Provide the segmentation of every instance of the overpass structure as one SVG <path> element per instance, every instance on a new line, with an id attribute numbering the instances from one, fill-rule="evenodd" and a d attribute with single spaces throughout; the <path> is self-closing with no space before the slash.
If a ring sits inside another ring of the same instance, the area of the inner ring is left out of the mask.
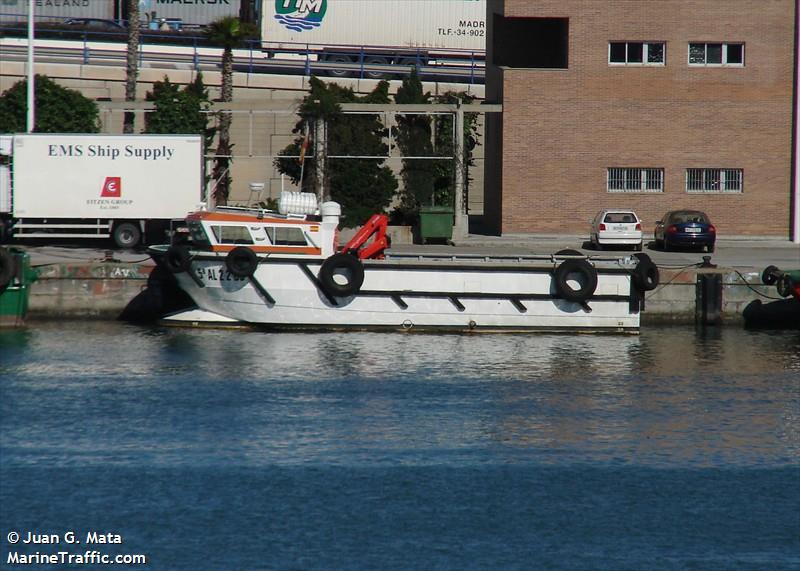
<path id="1" fill-rule="evenodd" d="M 377 62 L 362 57 L 348 63 L 320 59 L 310 50 L 275 55 L 260 48 L 258 44 L 251 44 L 248 48 L 234 50 L 234 67 L 238 71 L 250 74 L 313 75 L 341 78 L 349 77 L 361 79 L 401 79 L 409 75 L 413 67 L 421 78 L 435 82 L 447 82 L 471 85 L 483 84 L 485 73 L 484 62 L 473 54 L 471 58 L 434 63 L 420 60 L 405 66 Z M 106 66 L 125 66 L 127 45 L 121 42 L 99 41 L 97 37 L 85 36 L 73 39 L 36 39 L 34 42 L 37 62 Z M 139 67 L 173 68 L 213 71 L 218 68 L 222 49 L 197 44 L 173 45 L 142 42 L 139 51 Z M 7 37 L 0 39 L 0 53 L 5 61 L 25 61 L 27 57 L 28 38 Z"/>

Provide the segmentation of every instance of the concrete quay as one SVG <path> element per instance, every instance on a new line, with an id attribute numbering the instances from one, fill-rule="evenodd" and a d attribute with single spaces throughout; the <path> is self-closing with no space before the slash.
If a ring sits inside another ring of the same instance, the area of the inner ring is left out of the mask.
<path id="1" fill-rule="evenodd" d="M 722 283 L 720 317 L 723 324 L 741 324 L 743 307 L 757 298 L 766 303 L 779 298 L 773 286 L 763 286 L 760 274 L 767 265 L 774 265 L 782 269 L 800 269 L 800 247 L 790 242 L 774 239 L 740 240 L 719 240 L 715 254 L 692 252 L 667 252 L 645 249 L 659 267 L 660 285 L 645 295 L 645 311 L 642 316 L 643 325 L 665 323 L 694 324 L 698 307 L 698 281 L 700 276 L 719 273 Z M 145 289 L 154 264 L 144 252 L 107 251 L 102 249 L 43 246 L 24 246 L 40 275 L 31 290 L 29 319 L 34 321 L 38 319 L 116 319 L 132 299 Z M 403 253 L 469 254 L 476 255 L 510 255 L 551 254 L 565 248 L 575 249 L 590 256 L 599 254 L 588 248 L 581 238 L 568 236 L 536 236 L 492 237 L 471 235 L 454 246 L 398 244 L 392 250 Z M 710 256 L 715 268 L 702 268 L 703 256 Z M 626 255 L 632 252 L 616 251 L 612 254 Z"/>
<path id="2" fill-rule="evenodd" d="M 46 260 L 36 252 L 37 248 L 29 248 L 32 264 L 39 273 L 39 278 L 31 287 L 28 319 L 116 319 L 131 300 L 139 294 L 146 286 L 148 278 L 154 266 L 150 259 L 129 260 L 104 261 L 103 257 L 92 256 L 92 250 L 72 251 L 68 259 L 59 259 L 51 253 L 46 255 Z"/>

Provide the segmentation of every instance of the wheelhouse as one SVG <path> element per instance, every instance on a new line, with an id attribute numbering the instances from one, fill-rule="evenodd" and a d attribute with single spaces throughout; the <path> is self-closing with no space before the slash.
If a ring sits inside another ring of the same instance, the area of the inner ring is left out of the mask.
<path id="1" fill-rule="evenodd" d="M 327 257 L 336 252 L 336 242 L 339 217 L 337 211 L 331 215 L 307 214 L 282 214 L 267 210 L 232 207 L 219 207 L 212 211 L 201 210 L 190 214 L 186 219 L 191 245 L 198 250 L 226 253 L 240 246 L 246 246 L 255 253 L 264 255 Z"/>

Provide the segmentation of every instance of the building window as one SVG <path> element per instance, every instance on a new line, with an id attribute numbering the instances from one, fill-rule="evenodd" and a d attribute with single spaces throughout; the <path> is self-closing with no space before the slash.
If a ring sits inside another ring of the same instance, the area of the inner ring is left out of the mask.
<path id="1" fill-rule="evenodd" d="M 607 177 L 607 188 L 608 192 L 663 192 L 664 188 L 664 169 L 658 168 L 626 168 L 614 167 L 608 168 Z"/>
<path id="2" fill-rule="evenodd" d="M 493 63 L 498 66 L 506 66 L 514 68 L 541 69 L 567 69 L 569 50 L 569 18 L 529 18 L 505 17 L 494 13 L 493 25 L 494 29 L 492 51 Z"/>
<path id="3" fill-rule="evenodd" d="M 650 65 L 663 66 L 665 62 L 665 43 L 661 42 L 609 42 L 609 64 L 616 65 Z"/>
<path id="4" fill-rule="evenodd" d="M 743 169 L 729 169 L 707 168 L 705 169 L 687 169 L 686 174 L 686 191 L 690 193 L 703 193 L 708 192 L 715 193 L 720 192 L 741 193 L 743 190 Z"/>
<path id="5" fill-rule="evenodd" d="M 708 66 L 744 66 L 744 44 L 740 43 L 689 43 L 688 58 L 689 65 Z"/>

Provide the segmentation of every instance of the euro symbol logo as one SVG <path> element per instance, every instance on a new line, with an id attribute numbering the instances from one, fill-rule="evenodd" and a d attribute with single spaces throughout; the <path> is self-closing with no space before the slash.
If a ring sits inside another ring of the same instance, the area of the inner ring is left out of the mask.
<path id="1" fill-rule="evenodd" d="M 101 197 L 117 198 L 121 198 L 121 177 L 106 177 L 101 193 Z"/>

